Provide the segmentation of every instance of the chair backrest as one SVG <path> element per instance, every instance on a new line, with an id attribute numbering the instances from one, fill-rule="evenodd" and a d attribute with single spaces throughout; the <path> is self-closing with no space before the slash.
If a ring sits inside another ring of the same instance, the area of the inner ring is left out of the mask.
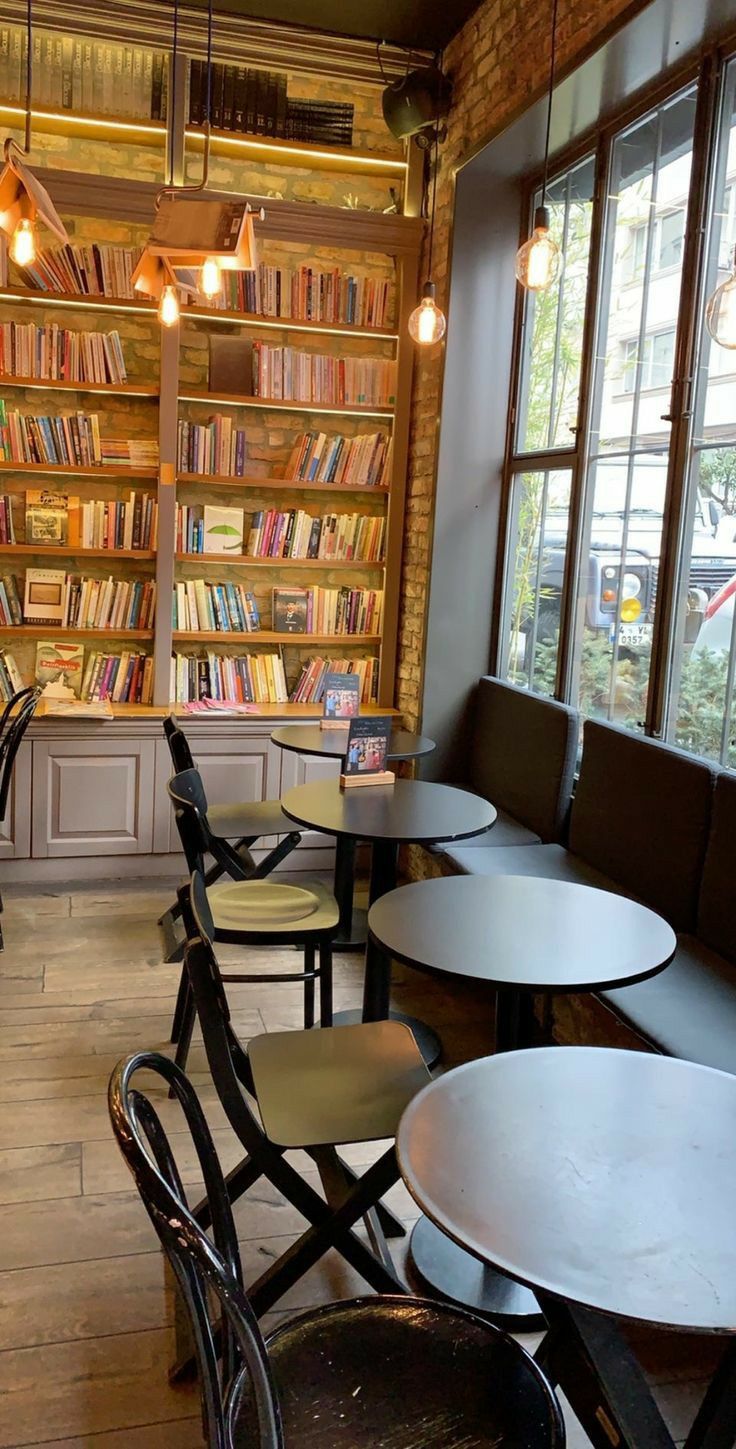
<path id="1" fill-rule="evenodd" d="M 571 798 L 577 746 L 578 716 L 569 706 L 537 696 L 492 677 L 479 679 L 475 692 L 470 760 L 470 783 L 474 789 L 538 835 L 544 843 L 557 843 L 564 834 Z"/>
<path id="2" fill-rule="evenodd" d="M 201 870 L 204 855 L 209 848 L 210 834 L 207 822 L 207 801 L 201 776 L 194 767 L 178 773 L 169 780 L 167 790 L 174 809 L 175 818 L 189 871 Z"/>
<path id="3" fill-rule="evenodd" d="M 172 714 L 163 721 L 163 729 L 169 748 L 174 769 L 178 773 L 195 768 L 195 763 L 186 737 L 174 714 Z"/>
<path id="4" fill-rule="evenodd" d="M 0 715 L 0 742 L 3 739 L 8 722 L 14 710 L 18 708 L 23 700 L 38 695 L 38 685 L 31 685 L 22 689 L 10 697 Z"/>
<path id="5" fill-rule="evenodd" d="M 141 1052 L 121 1061 L 112 1073 L 107 1096 L 113 1132 L 173 1270 L 191 1322 L 198 1366 L 205 1434 L 210 1449 L 233 1449 L 233 1415 L 241 1406 L 243 1373 L 247 1377 L 252 1411 L 248 1449 L 283 1449 L 283 1434 L 278 1402 L 266 1346 L 242 1286 L 242 1271 L 236 1231 L 226 1187 L 212 1138 L 194 1089 L 180 1069 L 166 1057 L 154 1052 Z M 152 1101 L 132 1084 L 133 1076 L 142 1069 L 159 1075 L 173 1091 L 184 1113 L 200 1164 L 212 1222 L 213 1242 L 194 1219 L 166 1136 Z M 222 1310 L 222 1336 L 219 1355 L 208 1310 L 208 1292 L 214 1294 Z M 238 1415 L 238 1444 L 244 1443 L 242 1417 Z"/>
<path id="6" fill-rule="evenodd" d="M 38 704 L 39 692 L 35 688 L 30 694 L 23 690 L 17 697 L 23 700 L 18 711 L 10 720 L 0 740 L 0 823 L 5 819 L 14 764 L 20 745 Z"/>

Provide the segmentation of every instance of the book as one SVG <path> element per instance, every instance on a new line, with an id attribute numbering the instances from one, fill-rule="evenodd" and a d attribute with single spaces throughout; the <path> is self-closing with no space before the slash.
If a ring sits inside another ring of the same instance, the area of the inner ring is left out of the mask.
<path id="1" fill-rule="evenodd" d="M 60 641 L 38 641 L 36 646 L 35 677 L 37 683 L 42 686 L 52 683 L 58 683 L 72 689 L 76 697 L 80 698 L 84 657 L 84 647 Z"/>
<path id="2" fill-rule="evenodd" d="M 357 674 L 330 673 L 325 676 L 323 700 L 323 717 L 325 721 L 349 721 L 359 715 L 360 701 L 360 681 Z"/>
<path id="3" fill-rule="evenodd" d="M 309 599 L 309 589 L 294 589 L 274 588 L 272 592 L 273 631 L 294 634 L 305 634 L 307 630 L 307 611 Z"/>
<path id="4" fill-rule="evenodd" d="M 203 517 L 203 553 L 224 553 L 243 554 L 244 523 L 244 510 L 239 508 L 205 505 Z"/>
<path id="5" fill-rule="evenodd" d="M 26 491 L 25 520 L 25 543 L 45 546 L 74 544 L 79 542 L 78 520 L 80 503 L 78 498 L 70 499 L 68 494 L 48 489 L 39 489 Z M 77 522 L 76 537 L 70 536 L 70 518 L 73 513 Z"/>
<path id="6" fill-rule="evenodd" d="M 208 387 L 210 392 L 222 395 L 247 393 L 251 390 L 253 371 L 253 344 L 250 339 L 238 337 L 225 337 L 210 333 L 209 340 L 209 360 Z"/>
<path id="7" fill-rule="evenodd" d="M 348 777 L 352 775 L 364 776 L 381 774 L 385 772 L 391 732 L 391 716 L 386 716 L 354 718 L 350 724 L 343 767 L 343 774 Z"/>
<path id="8" fill-rule="evenodd" d="M 41 623 L 61 626 L 64 622 L 67 589 L 66 584 L 67 577 L 65 571 L 44 569 L 26 568 L 23 613 L 25 623 Z"/>

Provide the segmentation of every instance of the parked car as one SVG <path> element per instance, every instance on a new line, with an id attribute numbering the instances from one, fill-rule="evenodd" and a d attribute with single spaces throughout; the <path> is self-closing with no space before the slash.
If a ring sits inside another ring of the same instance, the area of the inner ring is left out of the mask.
<path id="1" fill-rule="evenodd" d="M 736 606 L 736 573 L 708 602 L 705 608 L 703 621 L 692 651 L 693 655 L 701 654 L 706 651 L 729 654 L 734 636 L 734 610 Z"/>

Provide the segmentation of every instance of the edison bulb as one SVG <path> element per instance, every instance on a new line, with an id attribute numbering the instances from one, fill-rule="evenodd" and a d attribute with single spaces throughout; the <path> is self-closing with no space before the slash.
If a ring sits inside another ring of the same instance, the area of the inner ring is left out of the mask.
<path id="1" fill-rule="evenodd" d="M 220 293 L 222 284 L 221 267 L 217 258 L 209 257 L 204 262 L 201 271 L 201 291 L 207 298 L 212 299 Z"/>
<path id="2" fill-rule="evenodd" d="M 518 281 L 526 288 L 533 291 L 543 291 L 553 284 L 559 274 L 561 261 L 561 253 L 559 247 L 549 234 L 549 210 L 545 207 L 538 207 L 535 216 L 534 230 L 531 237 L 517 251 L 515 270 Z"/>
<path id="3" fill-rule="evenodd" d="M 158 315 L 160 322 L 165 326 L 172 326 L 179 320 L 180 314 L 179 300 L 176 288 L 169 284 L 164 287 L 159 304 Z"/>
<path id="4" fill-rule="evenodd" d="M 736 349 L 736 251 L 731 274 L 712 294 L 707 303 L 706 312 L 706 326 L 711 337 L 719 345 L 728 349 Z"/>
<path id="5" fill-rule="evenodd" d="M 19 220 L 12 237 L 10 247 L 10 257 L 19 267 L 25 267 L 32 264 L 36 258 L 36 238 L 32 221 L 27 218 Z"/>
<path id="6" fill-rule="evenodd" d="M 424 288 L 422 298 L 419 304 L 411 313 L 408 320 L 408 331 L 413 340 L 420 345 L 430 345 L 441 340 L 446 330 L 446 320 L 443 312 L 437 306 L 435 300 L 435 285 L 431 282 L 427 282 Z"/>

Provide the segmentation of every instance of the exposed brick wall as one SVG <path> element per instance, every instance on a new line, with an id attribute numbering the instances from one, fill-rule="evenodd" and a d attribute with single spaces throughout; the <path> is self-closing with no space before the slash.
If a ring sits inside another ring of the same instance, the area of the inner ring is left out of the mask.
<path id="1" fill-rule="evenodd" d="M 445 67 L 453 79 L 453 102 L 438 174 L 433 269 L 439 306 L 446 306 L 454 168 L 471 148 L 498 130 L 545 89 L 548 74 L 550 43 L 550 7 L 527 0 L 483 0 L 478 9 L 446 49 Z M 415 370 L 404 554 L 396 703 L 403 710 L 407 727 L 418 726 L 421 711 L 422 675 L 430 562 L 430 520 L 432 511 L 439 411 L 442 351 L 440 345 L 418 356 Z M 603 32 L 645 6 L 645 0 L 560 0 L 558 26 L 558 66 L 569 67 Z"/>

